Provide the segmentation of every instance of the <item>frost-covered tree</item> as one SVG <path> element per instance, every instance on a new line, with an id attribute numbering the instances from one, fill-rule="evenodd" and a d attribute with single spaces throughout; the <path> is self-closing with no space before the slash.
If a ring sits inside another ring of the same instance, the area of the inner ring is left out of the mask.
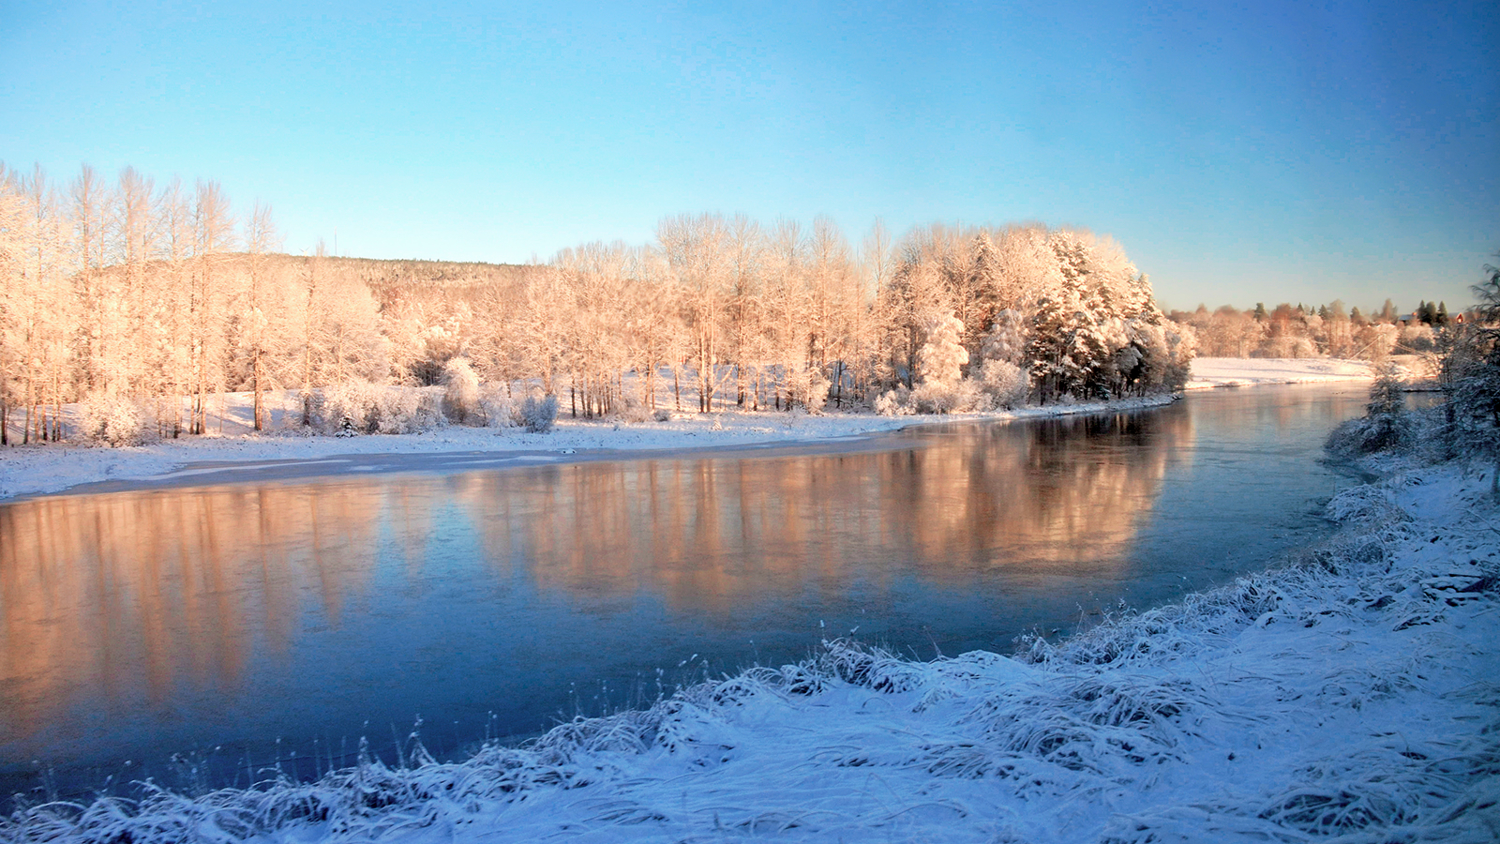
<path id="1" fill-rule="evenodd" d="M 271 377 L 268 364 L 268 345 L 274 342 L 271 321 L 269 317 L 271 297 L 267 255 L 279 245 L 279 237 L 269 207 L 257 202 L 247 222 L 244 241 L 246 246 L 248 275 L 239 329 L 240 339 L 248 358 L 250 387 L 253 392 L 253 428 L 258 431 L 265 428 L 264 393 L 276 383 Z"/>
<path id="2" fill-rule="evenodd" d="M 961 341 L 964 330 L 963 323 L 953 314 L 931 316 L 923 326 L 924 341 L 917 354 L 917 371 L 922 383 L 935 385 L 954 385 L 960 380 L 963 367 L 969 362 L 969 355 Z"/>
<path id="3" fill-rule="evenodd" d="M 981 360 L 986 361 L 1002 361 L 1017 367 L 1024 361 L 1030 328 L 1021 311 L 1014 308 L 1006 308 L 995 315 L 988 332 L 983 338 L 981 346 Z"/>
<path id="4" fill-rule="evenodd" d="M 717 215 L 705 214 L 694 217 L 687 215 L 665 219 L 658 226 L 657 237 L 680 292 L 685 326 L 690 334 L 700 412 L 710 412 L 720 384 L 717 366 L 720 358 L 724 316 L 730 296 L 730 231 L 723 218 Z"/>
<path id="5" fill-rule="evenodd" d="M 222 391 L 226 380 L 224 370 L 227 349 L 226 324 L 229 289 L 226 267 L 228 255 L 235 246 L 234 219 L 230 202 L 219 183 L 209 180 L 198 180 L 191 210 L 193 252 L 188 327 L 192 376 L 192 396 L 189 428 L 193 434 L 207 433 L 208 396 L 211 391 Z"/>
<path id="6" fill-rule="evenodd" d="M 9 417 L 14 398 L 16 376 L 20 368 L 19 361 L 22 349 L 19 313 L 21 309 L 19 299 L 24 293 L 24 276 L 27 211 L 18 176 L 0 164 L 0 446 L 10 443 Z"/>
<path id="7" fill-rule="evenodd" d="M 663 375 L 697 395 L 699 410 L 718 409 L 728 400 L 751 409 L 845 407 L 881 396 L 904 412 L 1016 404 L 1030 374 L 1043 397 L 1113 395 L 1172 388 L 1192 351 L 1191 332 L 1160 320 L 1147 280 L 1109 239 L 1032 225 L 999 228 L 944 225 L 915 228 L 895 247 L 878 225 L 856 255 L 832 221 L 821 217 L 808 228 L 788 219 L 764 228 L 745 217 L 685 216 L 662 221 L 655 245 L 589 244 L 560 252 L 549 264 L 506 268 L 278 255 L 274 227 L 262 206 L 238 216 L 218 183 L 166 181 L 158 192 L 152 179 L 128 168 L 109 186 L 87 166 L 61 193 L 51 190 L 39 168 L 32 177 L 0 170 L 4 289 L 0 296 L 0 406 L 26 410 L 19 434 L 27 442 L 60 437 L 62 405 L 87 397 L 125 396 L 154 411 L 158 434 L 205 433 L 211 397 L 235 389 L 254 393 L 254 425 L 266 426 L 264 391 L 283 385 L 300 387 L 308 426 L 341 406 L 360 418 L 359 430 L 404 430 L 436 412 L 411 387 L 456 383 L 444 367 L 465 365 L 478 384 L 457 405 L 513 409 L 538 385 L 543 396 L 567 391 L 571 410 L 586 416 L 654 411 Z M 1335 347 L 1338 309 L 1329 306 L 1319 342 Z M 1278 311 L 1284 326 L 1307 328 L 1316 317 Z M 15 440 L 14 416 L 0 411 L 0 439 Z"/>
<path id="8" fill-rule="evenodd" d="M 488 423 L 483 417 L 481 405 L 481 384 L 468 359 L 459 355 L 450 359 L 443 368 L 442 380 L 444 388 L 443 411 L 448 420 L 456 423 L 474 425 Z"/>

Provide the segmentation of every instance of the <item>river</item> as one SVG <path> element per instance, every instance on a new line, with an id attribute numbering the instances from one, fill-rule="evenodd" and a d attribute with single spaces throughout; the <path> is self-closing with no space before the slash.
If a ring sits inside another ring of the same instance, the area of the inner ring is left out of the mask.
<path id="1" fill-rule="evenodd" d="M 743 454 L 656 455 L 496 470 L 348 474 L 324 478 L 52 496 L 0 505 L 0 790 L 65 795 L 145 778 L 186 790 L 252 783 L 277 770 L 303 778 L 352 761 L 361 740 L 389 762 L 414 729 L 435 756 L 453 756 L 484 740 L 530 736 L 563 719 L 647 703 L 679 685 L 756 663 L 779 664 L 806 656 L 825 638 L 849 636 L 921 659 L 979 648 L 1008 653 L 1028 631 L 1059 637 L 1119 608 L 1158 605 L 1266 565 L 1326 532 L 1320 506 L 1346 479 L 1318 462 L 1327 431 L 1363 409 L 1363 384 L 1213 390 L 1157 410 L 1015 422 L 924 425 L 835 446 Z"/>

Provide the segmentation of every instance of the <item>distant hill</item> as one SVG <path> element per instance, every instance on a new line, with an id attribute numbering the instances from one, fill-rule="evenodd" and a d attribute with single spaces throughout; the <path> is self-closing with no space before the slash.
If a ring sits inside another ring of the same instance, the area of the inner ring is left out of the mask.
<path id="1" fill-rule="evenodd" d="M 538 265 L 501 264 L 403 259 L 377 259 L 346 257 L 325 257 L 323 267 L 327 273 L 357 278 L 365 283 L 383 304 L 410 299 L 429 299 L 435 293 L 444 294 L 444 298 L 462 299 L 479 292 L 492 289 L 510 290 L 518 287 L 529 277 L 546 269 Z M 284 269 L 303 268 L 310 259 L 304 256 L 278 254 L 272 257 L 273 263 Z M 242 261 L 245 256 L 235 256 Z"/>

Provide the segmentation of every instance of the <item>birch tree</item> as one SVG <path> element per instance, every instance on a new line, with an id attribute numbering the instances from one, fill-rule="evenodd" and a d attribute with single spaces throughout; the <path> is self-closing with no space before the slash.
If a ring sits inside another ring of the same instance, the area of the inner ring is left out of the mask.
<path id="1" fill-rule="evenodd" d="M 192 380 L 190 431 L 195 434 L 207 433 L 207 403 L 210 390 L 223 390 L 225 296 L 223 267 L 226 255 L 234 246 L 234 223 L 229 201 L 218 182 L 208 180 L 198 180 L 192 209 L 193 263 L 188 323 Z"/>
<path id="2" fill-rule="evenodd" d="M 279 246 L 280 239 L 269 207 L 257 201 L 247 222 L 244 240 L 247 254 L 248 284 L 241 336 L 250 362 L 250 385 L 253 392 L 253 428 L 257 431 L 264 430 L 266 421 L 263 397 L 266 390 L 274 386 L 267 370 L 267 349 L 269 320 L 266 313 L 269 306 L 266 287 L 270 284 L 267 275 L 267 255 Z"/>

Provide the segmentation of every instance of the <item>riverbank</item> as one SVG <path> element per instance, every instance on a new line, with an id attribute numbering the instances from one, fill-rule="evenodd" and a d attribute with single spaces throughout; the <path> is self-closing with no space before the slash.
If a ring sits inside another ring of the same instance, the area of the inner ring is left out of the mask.
<path id="1" fill-rule="evenodd" d="M 0 500 L 72 490 L 114 490 L 134 487 L 334 475 L 350 471 L 418 471 L 434 467 L 432 457 L 442 455 L 445 469 L 502 468 L 509 463 L 560 463 L 618 455 L 824 443 L 832 445 L 917 424 L 983 419 L 1002 420 L 1138 410 L 1172 403 L 1174 396 L 1164 395 L 1115 401 L 1065 404 L 983 413 L 936 416 L 884 416 L 868 413 L 829 413 L 815 416 L 803 413 L 734 411 L 672 414 L 667 420 L 630 423 L 560 418 L 552 432 L 537 435 L 517 428 L 476 428 L 448 425 L 421 433 L 346 437 L 311 436 L 297 430 L 256 434 L 248 430 L 250 394 L 231 394 L 223 412 L 226 434 L 191 437 L 128 448 L 90 447 L 65 443 L 0 449 Z"/>
<path id="2" fill-rule="evenodd" d="M 273 431 L 257 434 L 251 429 L 251 393 L 232 393 L 210 404 L 209 434 L 130 448 L 100 448 L 65 443 L 0 448 L 0 500 L 53 493 L 104 483 L 110 488 L 214 481 L 262 480 L 350 471 L 422 469 L 424 455 L 446 455 L 452 464 L 465 454 L 477 461 L 499 458 L 521 462 L 566 462 L 602 454 L 837 442 L 924 423 L 973 419 L 1017 419 L 1144 408 L 1170 402 L 1169 396 L 1104 403 L 1078 403 L 981 414 L 938 416 L 883 416 L 867 413 L 829 413 L 821 415 L 775 412 L 674 413 L 664 421 L 631 422 L 574 420 L 564 415 L 550 434 L 528 434 L 521 430 L 447 426 L 417 434 L 341 437 L 313 436 L 280 421 L 298 407 L 295 394 L 280 395 L 272 403 Z M 1313 359 L 1286 361 L 1233 359 L 1199 359 L 1188 389 L 1263 384 L 1369 379 L 1367 363 Z M 384 457 L 376 465 L 358 458 Z"/>
<path id="3" fill-rule="evenodd" d="M 523 748 L 490 746 L 460 765 L 430 762 L 414 741 L 400 770 L 373 763 L 332 773 L 313 783 L 282 783 L 189 796 L 156 793 L 141 804 L 106 799 L 83 806 L 39 807 L 0 823 L 0 839 L 18 841 L 251 839 L 261 841 L 527 841 L 558 837 L 582 841 L 639 842 L 768 837 L 803 841 L 894 840 L 1067 842 L 1385 840 L 1492 841 L 1500 824 L 1500 526 L 1487 467 L 1409 467 L 1380 482 L 1342 492 L 1327 508 L 1343 527 L 1332 539 L 1276 569 L 1153 611 L 1116 619 L 1063 643 L 1036 642 L 1018 659 L 981 651 L 932 662 L 911 662 L 834 640 L 808 664 L 759 669 L 683 691 L 647 710 L 565 724 Z"/>
<path id="4" fill-rule="evenodd" d="M 1186 389 L 1190 390 L 1282 384 L 1317 383 L 1373 379 L 1372 365 L 1365 361 L 1316 358 L 1286 359 L 1199 358 L 1193 361 L 1191 373 Z"/>

